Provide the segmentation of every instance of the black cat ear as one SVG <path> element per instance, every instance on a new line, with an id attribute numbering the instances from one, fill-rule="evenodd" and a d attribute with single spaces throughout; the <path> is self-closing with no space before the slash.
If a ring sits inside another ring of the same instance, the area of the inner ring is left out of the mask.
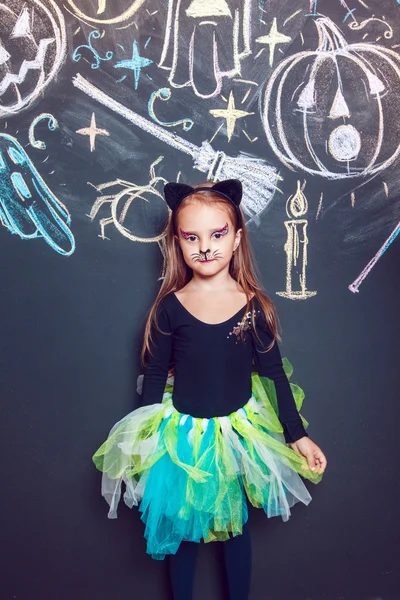
<path id="1" fill-rule="evenodd" d="M 216 190 L 221 192 L 228 196 L 238 207 L 241 201 L 243 190 L 241 181 L 237 179 L 229 179 L 218 182 L 209 189 Z"/>
<path id="2" fill-rule="evenodd" d="M 164 194 L 167 205 L 174 211 L 180 203 L 188 194 L 193 192 L 194 188 L 186 184 L 173 182 L 169 182 L 164 187 Z"/>

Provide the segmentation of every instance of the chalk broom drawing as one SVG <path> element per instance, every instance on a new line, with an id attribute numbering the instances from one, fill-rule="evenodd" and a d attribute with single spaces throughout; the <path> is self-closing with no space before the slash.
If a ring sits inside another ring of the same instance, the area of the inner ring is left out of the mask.
<path id="1" fill-rule="evenodd" d="M 73 79 L 73 85 L 93 99 L 112 110 L 151 135 L 166 143 L 170 146 L 192 157 L 194 168 L 207 174 L 207 180 L 214 181 L 238 177 L 244 183 L 243 211 L 251 217 L 256 216 L 265 209 L 272 200 L 275 191 L 279 189 L 276 184 L 281 180 L 276 168 L 268 164 L 262 159 L 241 155 L 234 157 L 227 156 L 224 152 L 215 151 L 208 142 L 204 141 L 200 147 L 178 136 L 172 132 L 168 132 L 156 124 L 149 121 L 115 100 L 85 79 L 79 72 Z"/>

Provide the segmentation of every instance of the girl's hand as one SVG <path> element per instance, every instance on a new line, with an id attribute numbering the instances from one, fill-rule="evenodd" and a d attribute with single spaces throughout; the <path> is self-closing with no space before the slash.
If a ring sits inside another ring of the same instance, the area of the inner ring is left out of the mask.
<path id="1" fill-rule="evenodd" d="M 312 441 L 307 435 L 293 442 L 289 443 L 292 449 L 299 454 L 303 456 L 307 459 L 309 467 L 312 471 L 316 471 L 318 473 L 322 473 L 325 471 L 327 464 L 327 460 L 325 456 L 319 446 Z"/>

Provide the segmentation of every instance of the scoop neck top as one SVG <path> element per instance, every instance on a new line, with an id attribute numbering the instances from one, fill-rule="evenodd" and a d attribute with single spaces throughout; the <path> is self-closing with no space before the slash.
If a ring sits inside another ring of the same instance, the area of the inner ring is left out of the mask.
<path id="1" fill-rule="evenodd" d="M 202 325 L 214 327 L 223 326 L 235 319 L 246 309 L 247 303 L 240 308 L 237 312 L 229 318 L 224 321 L 217 323 L 207 323 L 199 319 L 189 311 L 177 297 L 175 292 L 171 292 L 171 294 L 176 301 L 189 316 L 195 321 Z"/>
<path id="2" fill-rule="evenodd" d="M 298 412 L 290 384 L 284 370 L 279 347 L 276 340 L 270 351 L 266 351 L 274 337 L 268 325 L 257 297 L 253 296 L 249 311 L 245 314 L 245 305 L 233 315 L 220 323 L 207 323 L 197 318 L 183 305 L 173 291 L 162 298 L 157 308 L 156 322 L 159 328 L 152 326 L 150 348 L 147 353 L 142 392 L 142 406 L 162 402 L 169 371 L 173 367 L 174 377 L 172 401 L 177 411 L 194 417 L 209 418 L 228 415 L 244 406 L 252 396 L 252 372 L 256 371 L 261 376 L 271 379 L 275 386 L 279 415 L 286 441 L 293 441 L 307 435 Z"/>

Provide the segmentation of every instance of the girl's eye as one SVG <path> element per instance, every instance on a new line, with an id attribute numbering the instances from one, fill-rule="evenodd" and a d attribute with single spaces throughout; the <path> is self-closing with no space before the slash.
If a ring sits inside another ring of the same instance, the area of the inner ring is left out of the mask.
<path id="1" fill-rule="evenodd" d="M 194 234 L 188 234 L 190 235 L 185 235 L 185 239 L 192 242 L 193 240 L 194 242 L 197 238 L 198 237 Z M 216 232 L 211 235 L 213 236 L 219 236 L 215 238 L 217 239 L 220 239 L 224 234 L 220 232 Z"/>

